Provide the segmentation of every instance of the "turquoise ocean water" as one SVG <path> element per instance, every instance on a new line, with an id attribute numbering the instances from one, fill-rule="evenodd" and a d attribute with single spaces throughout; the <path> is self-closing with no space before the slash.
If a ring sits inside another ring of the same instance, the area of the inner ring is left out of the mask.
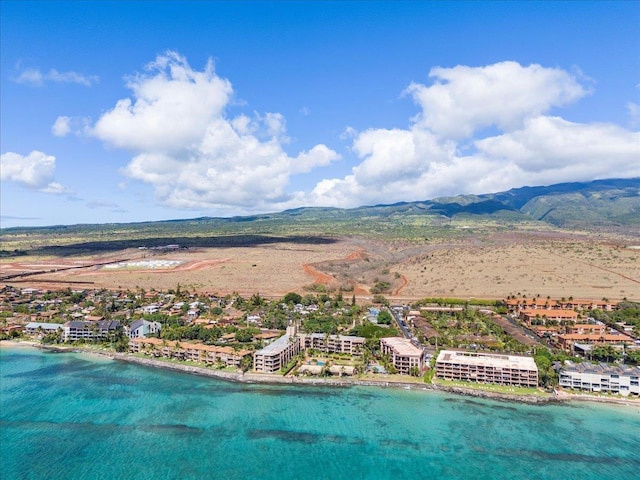
<path id="1" fill-rule="evenodd" d="M 356 387 L 344 388 L 236 384 L 78 354 L 42 352 L 36 349 L 0 347 L 0 478 L 5 479 L 176 479 L 205 478 L 228 479 L 421 479 L 640 479 L 640 408 L 585 404 L 534 406 L 481 400 L 432 392 Z"/>

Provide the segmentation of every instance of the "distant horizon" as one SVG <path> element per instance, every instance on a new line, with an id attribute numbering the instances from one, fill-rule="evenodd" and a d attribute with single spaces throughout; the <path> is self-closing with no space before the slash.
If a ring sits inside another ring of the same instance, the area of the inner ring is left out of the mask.
<path id="1" fill-rule="evenodd" d="M 195 220 L 224 220 L 236 218 L 241 218 L 264 215 L 275 215 L 291 211 L 305 209 L 326 209 L 353 210 L 363 208 L 371 208 L 423 202 L 435 202 L 444 198 L 454 198 L 462 196 L 473 195 L 481 196 L 499 194 L 514 190 L 525 188 L 543 188 L 552 187 L 560 185 L 579 184 L 583 185 L 598 182 L 623 181 L 638 181 L 640 186 L 640 177 L 634 177 L 630 178 L 615 178 L 597 179 L 586 182 L 566 182 L 544 185 L 527 185 L 503 191 L 498 191 L 475 194 L 467 194 L 463 193 L 456 195 L 411 201 L 401 201 L 384 204 L 359 205 L 359 206 L 345 208 L 339 207 L 305 206 L 296 207 L 278 211 L 274 211 L 243 215 L 217 216 L 187 216 L 179 218 L 164 218 L 152 220 L 139 220 L 127 222 L 101 222 L 91 223 L 83 222 L 79 223 L 39 225 L 17 225 L 9 227 L 0 227 L 0 231 L 4 230 L 21 229 L 31 229 L 65 227 L 82 226 L 82 225 L 93 226 L 116 224 L 135 224 L 165 222 L 175 222 Z M 4 217 L 0 216 L 0 224 Z"/>
<path id="2" fill-rule="evenodd" d="M 141 222 L 172 218 L 246 216 L 303 207 L 347 208 L 507 190 L 527 185 L 590 181 L 599 178 L 640 178 L 640 2 L 549 2 L 382 2 L 252 1 L 222 2 L 5 1 L 0 4 L 0 79 L 1 157 L 0 227 Z"/>

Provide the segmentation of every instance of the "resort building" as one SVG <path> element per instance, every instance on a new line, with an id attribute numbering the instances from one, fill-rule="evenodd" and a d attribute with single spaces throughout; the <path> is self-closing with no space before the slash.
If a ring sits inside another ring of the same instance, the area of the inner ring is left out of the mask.
<path id="1" fill-rule="evenodd" d="M 424 367 L 424 349 L 417 347 L 408 340 L 400 337 L 388 337 L 380 339 L 381 353 L 390 355 L 392 363 L 397 370 L 399 374 L 410 375 L 412 367 L 416 367 L 421 372 Z"/>
<path id="2" fill-rule="evenodd" d="M 206 345 L 180 341 L 176 342 L 163 340 L 156 338 L 148 338 L 141 337 L 137 338 L 132 338 L 129 342 L 129 350 L 133 353 L 142 353 L 156 357 L 171 358 L 182 360 L 189 360 L 203 363 L 211 365 L 220 365 L 237 368 L 240 367 L 242 358 L 251 354 L 250 350 L 239 350 L 237 351 L 230 347 L 225 347 Z"/>
<path id="3" fill-rule="evenodd" d="M 503 354 L 449 350 L 442 350 L 438 356 L 436 363 L 436 377 L 447 380 L 458 380 L 500 384 L 504 385 L 534 387 L 538 386 L 538 370 L 533 358 L 529 357 Z"/>
<path id="4" fill-rule="evenodd" d="M 83 340 L 87 340 L 92 341 L 106 339 L 117 332 L 120 328 L 120 322 L 116 320 L 114 321 L 104 320 L 106 321 L 70 321 L 65 323 L 63 327 L 62 340 L 64 342 Z"/>
<path id="5" fill-rule="evenodd" d="M 140 319 L 131 323 L 131 324 L 128 330 L 128 336 L 130 339 L 137 338 L 143 338 L 149 335 L 159 336 L 161 331 L 161 324 L 158 322 L 153 322 L 142 319 Z"/>
<path id="6" fill-rule="evenodd" d="M 306 349 L 314 349 L 328 353 L 344 353 L 354 356 L 358 356 L 362 355 L 366 340 L 365 337 L 337 335 L 327 335 L 320 333 L 313 333 L 309 334 L 300 334 L 300 340 L 301 348 Z"/>
<path id="7" fill-rule="evenodd" d="M 624 396 L 633 395 L 640 395 L 640 387 L 639 383 L 640 373 L 640 366 L 617 366 L 602 364 L 596 364 L 587 362 L 581 363 L 574 363 L 570 361 L 566 361 L 559 369 L 559 385 L 562 387 L 589 391 L 594 392 L 603 392 L 619 394 Z"/>
<path id="8" fill-rule="evenodd" d="M 300 352 L 301 348 L 301 344 L 300 339 L 297 335 L 295 326 L 288 326 L 287 333 L 275 341 L 258 351 L 254 353 L 254 370 L 258 372 L 273 373 L 278 371 L 289 362 L 292 358 Z"/>
<path id="9" fill-rule="evenodd" d="M 55 332 L 63 328 L 63 324 L 54 323 L 50 323 L 30 322 L 25 326 L 24 330 L 25 334 L 33 336 L 36 335 L 44 335 Z"/>

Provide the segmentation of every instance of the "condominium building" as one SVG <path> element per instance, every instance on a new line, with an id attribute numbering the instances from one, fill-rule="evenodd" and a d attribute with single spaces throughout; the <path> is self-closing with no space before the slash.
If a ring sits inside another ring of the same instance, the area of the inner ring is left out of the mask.
<path id="1" fill-rule="evenodd" d="M 566 309 L 555 309 L 551 310 L 541 309 L 524 309 L 520 311 L 520 316 L 521 320 L 530 325 L 546 325 L 548 321 L 554 321 L 560 323 L 562 322 L 567 323 L 576 323 L 579 317 L 577 311 Z"/>
<path id="2" fill-rule="evenodd" d="M 450 350 L 442 350 L 438 356 L 436 363 L 436 377 L 448 380 L 458 380 L 500 384 L 505 385 L 534 387 L 538 385 L 538 370 L 533 358 L 529 357 L 504 354 Z"/>
<path id="3" fill-rule="evenodd" d="M 104 321 L 70 321 L 65 323 L 63 327 L 62 338 L 63 342 L 83 340 L 87 340 L 91 341 L 107 339 L 121 328 L 119 320 L 112 321 L 106 320 Z"/>
<path id="4" fill-rule="evenodd" d="M 629 336 L 620 333 L 612 334 L 592 334 L 588 333 L 582 334 L 573 333 L 569 334 L 558 335 L 557 340 L 560 347 L 571 352 L 575 349 L 575 344 L 611 345 L 633 345 L 634 339 Z"/>
<path id="5" fill-rule="evenodd" d="M 140 319 L 131 323 L 131 324 L 128 330 L 128 335 L 130 339 L 135 338 L 145 337 L 149 335 L 159 335 L 161 331 L 161 324 L 158 322 L 154 322 L 142 319 Z"/>
<path id="6" fill-rule="evenodd" d="M 407 375 L 411 374 L 411 369 L 415 367 L 421 372 L 424 367 L 424 349 L 415 346 L 408 339 L 397 337 L 380 338 L 381 353 L 390 355 L 392 363 L 397 370 L 399 374 L 403 374 Z"/>
<path id="7" fill-rule="evenodd" d="M 168 341 L 155 338 L 149 338 L 140 337 L 130 339 L 129 344 L 129 350 L 133 353 L 142 353 L 157 357 L 172 358 L 195 361 L 211 365 L 217 364 L 221 364 L 227 367 L 240 367 L 242 358 L 251 354 L 250 350 L 239 350 L 237 351 L 230 347 L 222 347 L 179 341 Z"/>
<path id="8" fill-rule="evenodd" d="M 301 334 L 300 337 L 301 348 L 306 349 L 314 349 L 328 353 L 343 353 L 355 356 L 362 355 L 366 341 L 365 337 L 338 335 L 327 335 L 320 333 L 312 333 L 310 334 Z"/>
<path id="9" fill-rule="evenodd" d="M 301 351 L 301 343 L 300 338 L 297 334 L 297 330 L 295 326 L 291 325 L 286 329 L 286 334 L 279 338 L 262 349 L 254 353 L 254 370 L 258 372 L 271 373 L 276 372 L 286 365 L 291 359 Z"/>
<path id="10" fill-rule="evenodd" d="M 43 335 L 55 332 L 63 328 L 63 324 L 53 323 L 29 322 L 25 327 L 24 332 L 28 335 Z"/>
<path id="11" fill-rule="evenodd" d="M 632 395 L 640 396 L 640 366 L 633 366 L 597 364 L 588 362 L 580 363 L 574 363 L 570 361 L 566 361 L 559 369 L 559 384 L 561 387 L 598 392 L 604 392 L 618 394 L 625 396 Z"/>

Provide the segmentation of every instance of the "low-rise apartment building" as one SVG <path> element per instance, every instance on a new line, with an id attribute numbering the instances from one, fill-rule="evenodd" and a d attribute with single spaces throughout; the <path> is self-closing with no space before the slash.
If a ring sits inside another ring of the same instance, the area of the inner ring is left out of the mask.
<path id="1" fill-rule="evenodd" d="M 424 368 L 424 349 L 415 346 L 408 339 L 397 337 L 380 338 L 381 353 L 390 355 L 392 363 L 399 374 L 410 375 L 412 368 L 416 367 L 420 373 Z"/>
<path id="2" fill-rule="evenodd" d="M 155 338 L 148 338 L 141 337 L 129 339 L 129 350 L 133 353 L 142 353 L 157 357 L 172 358 L 195 361 L 211 365 L 221 364 L 227 367 L 240 367 L 242 358 L 251 354 L 250 350 L 239 350 L 237 351 L 230 347 L 224 347 L 207 345 L 180 341 L 168 341 Z"/>
<path id="3" fill-rule="evenodd" d="M 24 329 L 24 333 L 31 336 L 38 335 L 44 335 L 55 332 L 62 329 L 64 325 L 63 324 L 53 323 L 29 322 L 31 323 L 26 324 Z"/>
<path id="4" fill-rule="evenodd" d="M 568 388 L 596 392 L 604 392 L 618 394 L 625 396 L 632 395 L 640 396 L 640 366 L 633 366 L 598 364 L 588 362 L 580 363 L 575 363 L 567 360 L 559 369 L 559 385 L 564 388 Z"/>
<path id="5" fill-rule="evenodd" d="M 533 358 L 529 357 L 504 354 L 450 350 L 442 350 L 438 356 L 436 363 L 436 377 L 448 380 L 459 380 L 515 386 L 537 387 L 538 383 L 538 370 Z"/>
<path id="6" fill-rule="evenodd" d="M 564 334 L 556 336 L 560 347 L 572 353 L 575 344 L 604 345 L 632 345 L 634 342 L 633 338 L 620 333 L 614 334 L 602 334 L 598 333 L 594 334 L 590 333 L 576 334 Z"/>
<path id="7" fill-rule="evenodd" d="M 548 321 L 552 320 L 559 323 L 563 322 L 566 323 L 576 323 L 578 319 L 578 314 L 575 310 L 561 309 L 553 309 L 549 310 L 545 309 L 524 309 L 520 311 L 520 316 L 521 320 L 529 325 L 546 325 Z"/>
<path id="8" fill-rule="evenodd" d="M 571 325 L 566 327 L 566 334 L 598 334 L 602 335 L 607 333 L 608 327 L 601 323 L 599 324 L 579 324 Z"/>

